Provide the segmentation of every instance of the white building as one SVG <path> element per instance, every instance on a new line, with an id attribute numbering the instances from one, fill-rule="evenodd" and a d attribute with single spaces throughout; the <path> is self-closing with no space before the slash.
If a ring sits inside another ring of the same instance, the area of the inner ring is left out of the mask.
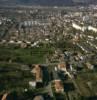
<path id="1" fill-rule="evenodd" d="M 88 26 L 88 30 L 91 31 L 97 32 L 97 28 L 90 26 Z"/>
<path id="2" fill-rule="evenodd" d="M 82 30 L 82 27 L 74 23 L 72 23 L 72 27 L 78 30 Z"/>
<path id="3" fill-rule="evenodd" d="M 72 23 L 72 27 L 76 29 L 76 30 L 80 30 L 84 32 L 84 31 L 88 28 L 84 26 L 80 26 L 75 23 Z"/>

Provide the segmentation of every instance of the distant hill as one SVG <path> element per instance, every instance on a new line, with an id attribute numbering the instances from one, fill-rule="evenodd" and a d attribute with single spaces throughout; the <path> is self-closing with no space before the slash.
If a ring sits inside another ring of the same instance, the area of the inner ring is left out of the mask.
<path id="1" fill-rule="evenodd" d="M 11 6 L 16 5 L 35 5 L 48 6 L 69 6 L 83 4 L 84 5 L 88 4 L 92 4 L 95 3 L 93 4 L 97 3 L 97 0 L 0 0 L 0 5 L 13 5 Z"/>

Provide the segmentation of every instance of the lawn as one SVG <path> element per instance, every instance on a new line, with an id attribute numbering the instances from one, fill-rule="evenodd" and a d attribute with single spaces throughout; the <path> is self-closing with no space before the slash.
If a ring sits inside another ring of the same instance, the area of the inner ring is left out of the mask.
<path id="1" fill-rule="evenodd" d="M 50 53 L 52 53 L 52 49 L 50 48 L 42 47 L 28 48 L 23 49 L 25 48 L 18 48 L 7 46 L 9 47 L 3 46 L 1 46 L 0 49 L 0 61 L 4 61 L 8 62 L 8 61 L 20 63 L 25 64 L 32 64 L 45 63 L 46 59 L 46 55 Z"/>
<path id="2" fill-rule="evenodd" d="M 76 78 L 76 82 L 83 96 L 87 96 L 85 97 L 97 95 L 97 91 L 96 93 L 97 87 L 97 72 L 95 71 L 96 72 L 92 71 L 88 71 L 84 73 L 81 73 L 79 74 L 77 80 Z"/>

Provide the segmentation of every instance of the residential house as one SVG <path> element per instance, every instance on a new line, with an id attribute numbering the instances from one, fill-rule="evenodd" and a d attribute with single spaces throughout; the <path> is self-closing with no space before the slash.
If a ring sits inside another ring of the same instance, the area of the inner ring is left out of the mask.
<path id="1" fill-rule="evenodd" d="M 33 73 L 35 77 L 35 81 L 38 82 L 42 82 L 43 81 L 42 78 L 42 70 L 40 66 L 41 65 L 35 65 L 31 72 Z"/>
<path id="2" fill-rule="evenodd" d="M 58 69 L 62 71 L 66 71 L 66 63 L 60 63 L 62 64 L 58 64 Z"/>
<path id="3" fill-rule="evenodd" d="M 55 92 L 58 93 L 63 93 L 64 92 L 64 88 L 61 80 L 60 79 L 58 80 L 54 80 L 54 84 Z"/>

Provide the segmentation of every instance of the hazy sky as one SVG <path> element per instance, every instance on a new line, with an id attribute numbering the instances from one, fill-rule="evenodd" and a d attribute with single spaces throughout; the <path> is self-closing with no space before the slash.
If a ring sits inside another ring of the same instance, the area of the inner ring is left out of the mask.
<path id="1" fill-rule="evenodd" d="M 85 2 L 89 2 L 93 0 L 73 0 L 71 1 L 78 2 L 83 2 L 81 3 Z"/>

